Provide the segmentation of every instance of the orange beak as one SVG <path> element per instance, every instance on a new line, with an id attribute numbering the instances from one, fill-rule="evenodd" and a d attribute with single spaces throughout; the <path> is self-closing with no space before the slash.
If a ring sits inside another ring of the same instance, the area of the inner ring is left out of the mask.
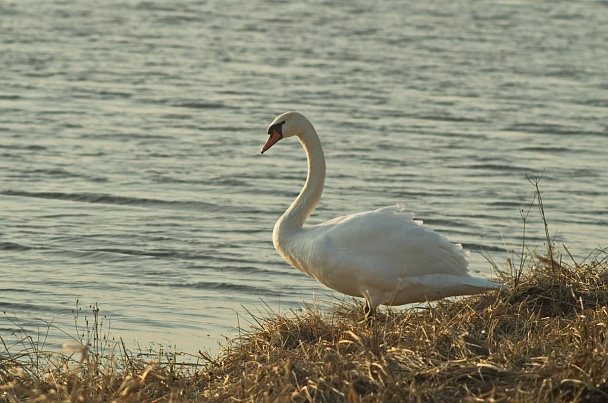
<path id="1" fill-rule="evenodd" d="M 261 151 L 262 154 L 270 148 L 276 143 L 283 138 L 282 131 L 282 126 L 284 122 L 273 125 L 268 129 L 269 138 L 268 139 L 262 148 Z"/>

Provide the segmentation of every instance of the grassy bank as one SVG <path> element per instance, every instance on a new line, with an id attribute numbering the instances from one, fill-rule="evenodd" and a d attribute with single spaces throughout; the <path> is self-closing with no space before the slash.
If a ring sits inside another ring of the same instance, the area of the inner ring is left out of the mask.
<path id="1" fill-rule="evenodd" d="M 169 359 L 136 358 L 118 344 L 114 350 L 96 353 L 94 346 L 70 356 L 37 350 L 23 340 L 21 351 L 4 341 L 5 352 L 0 358 L 0 401 L 80 401 L 91 402 L 124 401 L 317 401 L 336 402 L 415 401 L 425 402 L 488 401 L 521 402 L 556 401 L 602 402 L 608 400 L 608 282 L 606 253 L 599 251 L 580 264 L 537 256 L 528 260 L 529 266 L 519 276 L 508 275 L 512 287 L 491 294 L 435 303 L 418 308 L 381 310 L 373 326 L 362 324 L 362 305 L 353 302 L 339 305 L 328 312 L 313 308 L 285 315 L 270 314 L 256 323 L 253 330 L 232 341 L 216 358 L 201 355 L 202 367 L 176 363 Z"/>
<path id="2" fill-rule="evenodd" d="M 200 353 L 198 365 L 179 363 L 175 356 L 158 354 L 157 358 L 132 354 L 121 342 L 113 343 L 103 337 L 96 312 L 78 347 L 70 354 L 45 351 L 27 335 L 16 341 L 1 340 L 5 350 L 0 353 L 0 401 L 163 402 L 167 401 L 244 402 L 480 402 L 608 402 L 608 251 L 597 250 L 585 260 L 576 262 L 565 248 L 557 251 L 547 231 L 547 250 L 540 254 L 528 251 L 523 240 L 521 257 L 496 268 L 508 288 L 485 295 L 446 300 L 413 308 L 380 310 L 372 325 L 363 323 L 363 304 L 354 301 L 338 304 L 328 311 L 312 308 L 283 315 L 267 312 L 263 318 L 251 315 L 252 329 L 233 340 L 215 357 Z M 539 192 L 537 192 L 539 211 L 547 228 Z"/>

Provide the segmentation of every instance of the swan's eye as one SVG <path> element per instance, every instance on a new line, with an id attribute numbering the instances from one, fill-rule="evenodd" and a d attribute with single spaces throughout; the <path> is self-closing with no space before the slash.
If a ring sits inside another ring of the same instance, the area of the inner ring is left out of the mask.
<path id="1" fill-rule="evenodd" d="M 279 135 L 281 139 L 283 136 L 282 130 L 283 126 L 286 122 L 287 121 L 283 121 L 276 123 L 269 127 L 268 130 L 268 134 L 272 137 L 274 133 L 280 134 Z"/>
<path id="2" fill-rule="evenodd" d="M 277 129 L 278 133 L 280 134 L 280 138 L 283 138 L 283 127 L 286 122 L 285 120 L 280 122 L 279 123 Z"/>

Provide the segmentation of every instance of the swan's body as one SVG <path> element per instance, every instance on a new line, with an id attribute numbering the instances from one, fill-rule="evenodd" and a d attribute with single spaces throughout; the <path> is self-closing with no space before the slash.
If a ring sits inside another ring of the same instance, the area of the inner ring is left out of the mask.
<path id="1" fill-rule="evenodd" d="M 415 221 L 413 213 L 405 213 L 400 205 L 339 217 L 318 225 L 304 228 L 304 223 L 315 209 L 321 197 L 325 178 L 325 159 L 319 138 L 312 124 L 302 115 L 296 112 L 287 112 L 277 117 L 268 129 L 270 137 L 262 149 L 262 153 L 284 137 L 298 136 L 308 157 L 308 174 L 306 182 L 300 194 L 275 225 L 273 233 L 273 242 L 276 249 L 283 258 L 294 267 L 329 287 L 346 295 L 366 298 L 366 313 L 372 316 L 378 304 L 395 305 L 436 300 L 450 296 L 476 294 L 501 287 L 501 285 L 468 275 L 468 253 L 459 245 L 453 244 L 420 221 Z"/>

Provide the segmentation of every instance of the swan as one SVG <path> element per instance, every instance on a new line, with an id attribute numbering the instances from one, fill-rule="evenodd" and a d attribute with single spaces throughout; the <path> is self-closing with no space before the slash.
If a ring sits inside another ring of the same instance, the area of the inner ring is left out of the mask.
<path id="1" fill-rule="evenodd" d="M 283 138 L 297 136 L 301 143 L 307 156 L 308 171 L 305 185 L 295 200 L 275 224 L 273 232 L 273 244 L 280 255 L 292 266 L 330 288 L 346 295 L 365 298 L 365 317 L 370 321 L 379 305 L 398 305 L 436 300 L 451 296 L 478 294 L 491 290 L 501 288 L 501 284 L 468 275 L 468 252 L 459 244 L 453 244 L 444 237 L 414 218 L 414 213 L 404 212 L 404 206 L 398 205 L 338 217 L 319 225 L 304 227 L 305 222 L 315 209 L 322 195 L 326 172 L 325 158 L 319 137 L 311 122 L 299 112 L 290 111 L 277 116 L 268 128 L 268 139 L 261 149 L 262 154 Z"/>

